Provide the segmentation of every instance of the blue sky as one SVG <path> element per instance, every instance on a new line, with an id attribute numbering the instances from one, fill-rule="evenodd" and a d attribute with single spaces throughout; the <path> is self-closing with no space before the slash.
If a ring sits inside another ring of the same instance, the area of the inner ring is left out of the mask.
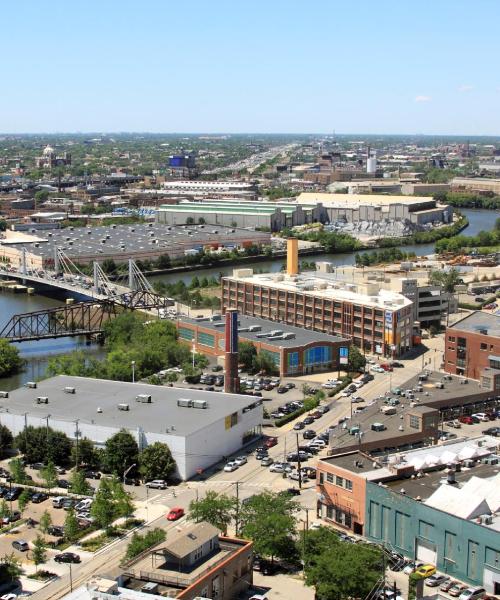
<path id="1" fill-rule="evenodd" d="M 0 46 L 2 81 L 0 88 L 0 132 L 148 131 L 155 132 L 307 132 L 499 135 L 500 131 L 500 2 L 494 0 L 315 0 L 311 2 L 288 0 L 175 0 L 64 0 L 21 0 L 2 3 Z"/>

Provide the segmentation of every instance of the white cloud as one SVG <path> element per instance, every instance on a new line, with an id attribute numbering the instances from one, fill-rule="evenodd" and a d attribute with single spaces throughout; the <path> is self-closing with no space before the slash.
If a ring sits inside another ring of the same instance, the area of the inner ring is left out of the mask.
<path id="1" fill-rule="evenodd" d="M 474 88 L 473 87 L 472 85 L 465 84 L 461 84 L 463 85 L 459 86 L 458 91 L 463 93 L 466 92 L 470 91 Z"/>
<path id="2" fill-rule="evenodd" d="M 419 103 L 432 101 L 430 96 L 423 95 L 419 95 L 415 97 L 414 101 Z"/>

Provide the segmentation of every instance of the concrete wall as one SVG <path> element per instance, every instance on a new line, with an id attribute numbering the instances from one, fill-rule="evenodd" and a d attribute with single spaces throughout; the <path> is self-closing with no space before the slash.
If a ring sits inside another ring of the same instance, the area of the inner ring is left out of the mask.
<path id="1" fill-rule="evenodd" d="M 436 552 L 436 565 L 439 570 L 473 585 L 484 585 L 487 592 L 494 593 L 494 581 L 500 583 L 500 535 L 494 529 L 468 521 L 430 507 L 409 497 L 369 482 L 366 489 L 365 536 L 374 541 L 386 543 L 406 556 L 413 558 L 418 544 Z"/>

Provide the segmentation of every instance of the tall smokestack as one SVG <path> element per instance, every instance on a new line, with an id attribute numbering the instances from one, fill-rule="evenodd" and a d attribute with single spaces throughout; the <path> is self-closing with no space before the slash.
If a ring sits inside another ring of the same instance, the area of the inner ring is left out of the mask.
<path id="1" fill-rule="evenodd" d="M 294 238 L 288 238 L 287 241 L 287 275 L 292 276 L 298 274 L 298 239 Z"/>
<path id="2" fill-rule="evenodd" d="M 239 393 L 240 385 L 238 373 L 239 354 L 238 351 L 238 311 L 235 309 L 228 309 L 225 314 L 225 366 L 224 391 L 228 393 Z"/>

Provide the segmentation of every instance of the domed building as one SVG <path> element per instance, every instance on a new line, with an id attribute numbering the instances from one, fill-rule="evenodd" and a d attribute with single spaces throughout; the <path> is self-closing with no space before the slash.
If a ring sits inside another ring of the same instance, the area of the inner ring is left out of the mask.
<path id="1" fill-rule="evenodd" d="M 64 166 L 71 165 L 71 154 L 66 152 L 61 156 L 57 156 L 55 151 L 53 147 L 48 144 L 44 149 L 41 156 L 36 159 L 36 164 L 37 168 L 50 169 L 59 166 Z"/>

